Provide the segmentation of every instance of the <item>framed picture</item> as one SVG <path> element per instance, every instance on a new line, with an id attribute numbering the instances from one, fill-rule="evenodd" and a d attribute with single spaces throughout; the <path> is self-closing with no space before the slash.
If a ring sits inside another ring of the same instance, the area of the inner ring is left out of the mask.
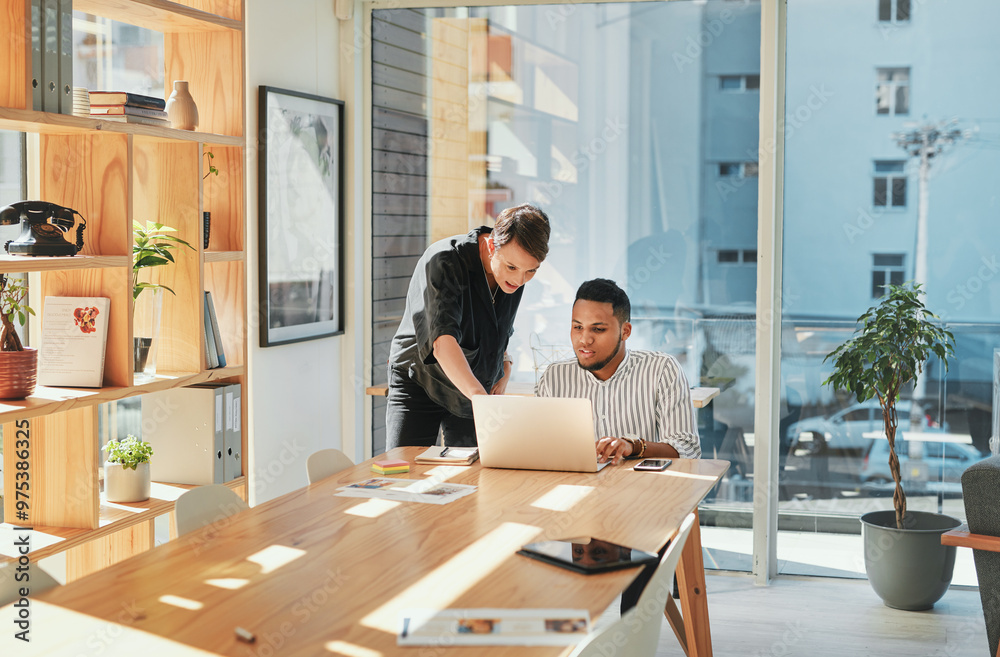
<path id="1" fill-rule="evenodd" d="M 336 335 L 344 333 L 343 222 L 344 102 L 333 99 L 266 86 L 259 86 L 260 149 L 259 154 L 259 271 L 260 345 L 266 347 Z"/>

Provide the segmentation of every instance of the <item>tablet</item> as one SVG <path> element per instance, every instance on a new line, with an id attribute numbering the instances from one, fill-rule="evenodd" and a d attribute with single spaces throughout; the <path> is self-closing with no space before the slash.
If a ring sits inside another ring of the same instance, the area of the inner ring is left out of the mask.
<path id="1" fill-rule="evenodd" d="M 565 540 L 537 542 L 524 545 L 518 554 L 578 572 L 587 574 L 605 572 L 656 563 L 659 559 L 658 555 L 603 540 L 592 538 L 579 538 Z"/>

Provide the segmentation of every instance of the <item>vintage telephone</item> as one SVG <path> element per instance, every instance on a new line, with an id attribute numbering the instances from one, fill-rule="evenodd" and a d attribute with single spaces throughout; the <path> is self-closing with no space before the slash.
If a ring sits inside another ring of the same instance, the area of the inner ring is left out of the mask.
<path id="1" fill-rule="evenodd" d="M 21 234 L 17 239 L 9 241 L 3 246 L 10 255 L 46 256 L 73 256 L 83 248 L 83 231 L 87 223 L 82 215 L 73 209 L 42 201 L 22 201 L 3 208 L 0 212 L 0 226 L 21 223 Z M 74 215 L 79 216 L 82 223 L 77 227 L 76 245 L 69 243 L 62 235 L 75 225 Z"/>

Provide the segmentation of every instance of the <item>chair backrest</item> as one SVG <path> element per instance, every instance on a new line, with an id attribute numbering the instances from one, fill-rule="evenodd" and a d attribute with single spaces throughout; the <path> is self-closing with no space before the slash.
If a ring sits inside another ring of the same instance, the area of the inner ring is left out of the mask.
<path id="1" fill-rule="evenodd" d="M 340 450 L 333 448 L 317 450 L 307 458 L 307 474 L 310 485 L 311 484 L 355 465 L 349 457 Z"/>
<path id="2" fill-rule="evenodd" d="M 16 579 L 17 574 L 25 571 L 17 571 L 16 561 L 0 566 L 0 607 L 16 601 L 20 598 L 20 588 L 29 588 L 29 596 L 34 596 L 60 585 L 59 582 L 46 572 L 34 561 L 29 564 L 27 572 L 27 581 Z"/>
<path id="3" fill-rule="evenodd" d="M 967 522 L 971 533 L 992 536 L 1000 536 L 1000 520 L 996 511 L 1000 495 L 1000 456 L 992 456 L 969 466 L 961 476 L 962 489 Z M 996 603 L 997 592 L 1000 588 L 1000 553 L 974 548 L 973 553 L 982 603 L 990 654 L 997 655 L 1000 644 L 1000 607 Z"/>
<path id="4" fill-rule="evenodd" d="M 683 549 L 695 520 L 695 514 L 689 514 L 682 523 L 677 535 L 671 542 L 652 577 L 643 590 L 636 605 L 617 620 L 604 627 L 591 632 L 588 636 L 572 653 L 570 657 L 655 657 L 667 599 L 671 593 L 673 577 Z"/>
<path id="5" fill-rule="evenodd" d="M 221 484 L 213 484 L 198 487 L 185 492 L 177 500 L 175 504 L 175 512 L 177 531 L 179 536 L 202 528 L 207 525 L 213 525 L 250 507 L 234 492 L 226 486 Z"/>

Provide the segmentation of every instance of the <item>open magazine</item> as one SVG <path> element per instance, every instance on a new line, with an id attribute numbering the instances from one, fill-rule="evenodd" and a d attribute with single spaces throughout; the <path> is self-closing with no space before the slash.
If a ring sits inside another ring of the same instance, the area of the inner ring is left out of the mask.
<path id="1" fill-rule="evenodd" d="M 572 645 L 580 642 L 590 631 L 589 611 L 581 609 L 481 609 L 409 609 L 402 612 L 400 629 L 397 639 L 398 645 L 431 645 L 435 646 L 468 645 Z"/>
<path id="2" fill-rule="evenodd" d="M 475 492 L 476 486 L 440 482 L 433 479 L 413 480 L 383 477 L 374 477 L 338 488 L 337 496 L 369 498 L 426 503 L 443 505 Z"/>

